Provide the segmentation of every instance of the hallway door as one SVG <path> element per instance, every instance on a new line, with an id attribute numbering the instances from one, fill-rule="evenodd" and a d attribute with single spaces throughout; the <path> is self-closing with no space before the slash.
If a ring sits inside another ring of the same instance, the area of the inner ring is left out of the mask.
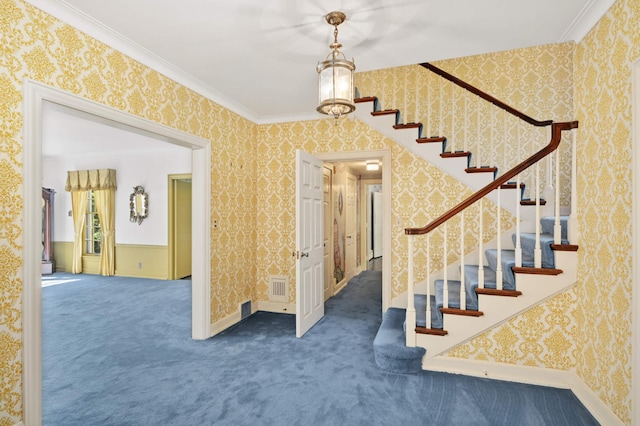
<path id="1" fill-rule="evenodd" d="M 346 210 L 345 233 L 346 240 L 345 245 L 345 274 L 347 281 L 356 274 L 357 267 L 357 182 L 357 177 L 347 171 L 346 180 Z"/>
<path id="2" fill-rule="evenodd" d="M 323 211 L 324 237 L 323 245 L 324 251 L 324 299 L 325 301 L 333 295 L 333 273 L 334 261 L 332 255 L 333 251 L 332 240 L 333 233 L 332 220 L 332 166 L 323 166 L 323 201 L 324 207 Z"/>
<path id="3" fill-rule="evenodd" d="M 301 150 L 296 150 L 296 298 L 296 337 L 301 337 L 324 316 L 324 253 L 323 244 L 324 240 L 323 225 L 323 161 Z"/>
<path id="4" fill-rule="evenodd" d="M 373 221 L 372 231 L 373 251 L 373 257 L 376 258 L 382 256 L 382 221 L 383 217 L 382 213 L 383 209 L 383 197 L 381 192 L 373 192 Z"/>
<path id="5" fill-rule="evenodd" d="M 188 277 L 192 275 L 192 188 L 191 174 L 182 174 L 178 175 L 169 175 L 169 278 L 174 280 Z"/>

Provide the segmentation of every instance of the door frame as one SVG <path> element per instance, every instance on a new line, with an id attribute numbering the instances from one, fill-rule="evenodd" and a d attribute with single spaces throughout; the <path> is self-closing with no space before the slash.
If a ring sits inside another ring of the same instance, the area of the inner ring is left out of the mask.
<path id="1" fill-rule="evenodd" d="M 632 79 L 632 185 L 632 292 L 632 366 L 640 366 L 640 296 L 640 249 L 640 241 L 638 237 L 640 233 L 640 175 L 638 171 L 640 166 L 640 59 L 633 63 Z M 632 402 L 640 401 L 640 368 L 632 368 L 632 383 L 631 390 Z M 631 416 L 633 424 L 640 424 L 640 407 L 632 403 L 632 411 Z"/>
<path id="2" fill-rule="evenodd" d="M 168 276 L 171 281 L 176 279 L 175 263 L 176 259 L 175 238 L 175 190 L 174 186 L 176 181 L 187 179 L 192 180 L 192 174 L 169 174 L 168 177 Z M 193 252 L 192 254 L 192 270 L 193 268 Z"/>
<path id="3" fill-rule="evenodd" d="M 42 166 L 42 106 L 44 102 L 51 102 L 90 114 L 136 130 L 156 135 L 161 143 L 170 143 L 192 149 L 192 189 L 194 194 L 200 194 L 193 201 L 192 235 L 193 258 L 192 291 L 192 339 L 206 339 L 210 337 L 211 322 L 210 301 L 210 183 L 211 143 L 207 140 L 133 115 L 30 79 L 24 79 L 23 84 L 23 180 L 24 202 L 22 211 L 24 244 L 22 254 L 22 275 L 23 279 L 22 300 L 23 345 L 22 350 L 23 372 L 23 415 L 25 424 L 42 424 L 42 303 L 41 280 L 41 237 L 42 217 L 41 200 Z"/>
<path id="4" fill-rule="evenodd" d="M 312 154 L 326 162 L 344 162 L 364 160 L 380 160 L 382 163 L 382 181 L 383 203 L 383 244 L 382 277 L 382 312 L 384 313 L 391 305 L 392 298 L 391 283 L 391 245 L 392 221 L 391 208 L 392 200 L 391 159 L 391 149 L 382 149 L 380 150 L 354 151 L 344 152 L 318 153 Z"/>

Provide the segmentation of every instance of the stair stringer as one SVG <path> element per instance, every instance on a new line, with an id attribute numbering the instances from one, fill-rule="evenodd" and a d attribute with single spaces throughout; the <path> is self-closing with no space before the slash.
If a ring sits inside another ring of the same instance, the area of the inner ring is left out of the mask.
<path id="1" fill-rule="evenodd" d="M 518 297 L 509 297 L 486 295 L 479 295 L 479 308 L 485 315 L 478 317 L 471 317 L 446 314 L 444 320 L 444 327 L 449 333 L 444 336 L 421 334 L 416 334 L 416 345 L 428 349 L 422 361 L 423 369 L 428 370 L 430 359 L 444 354 L 455 347 L 465 343 L 491 329 L 565 291 L 575 285 L 577 278 L 577 252 L 555 251 L 556 268 L 561 269 L 562 273 L 555 276 L 516 273 L 516 288 L 523 293 Z"/>
<path id="2" fill-rule="evenodd" d="M 373 101 L 359 103 L 353 115 L 372 128 L 386 136 L 463 184 L 475 192 L 493 181 L 494 177 L 492 173 L 466 173 L 467 161 L 466 157 L 448 158 L 441 158 L 442 148 L 442 143 L 428 143 L 420 144 L 415 141 L 420 136 L 418 128 L 394 129 L 396 122 L 396 114 L 389 114 L 373 116 L 371 113 L 374 109 Z M 516 216 L 516 190 L 502 190 L 500 206 Z M 535 209 L 523 207 L 520 212 L 521 219 L 531 221 L 535 220 Z M 493 203 L 497 204 L 497 190 L 486 195 Z"/>

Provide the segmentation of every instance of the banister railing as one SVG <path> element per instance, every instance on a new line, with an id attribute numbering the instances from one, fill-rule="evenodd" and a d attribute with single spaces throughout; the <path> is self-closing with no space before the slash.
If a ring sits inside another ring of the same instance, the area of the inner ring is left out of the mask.
<path id="1" fill-rule="evenodd" d="M 554 122 L 551 120 L 539 121 L 523 113 L 481 90 L 433 65 L 425 62 L 425 63 L 418 64 L 449 81 L 489 102 L 511 114 L 534 126 L 543 127 L 551 125 Z"/>
<path id="2" fill-rule="evenodd" d="M 560 144 L 562 131 L 574 129 L 578 127 L 578 121 L 572 121 L 568 122 L 552 123 L 552 136 L 549 144 L 510 170 L 500 175 L 494 180 L 427 225 L 420 228 L 405 228 L 405 235 L 418 235 L 427 234 L 462 211 L 476 202 L 509 181 L 511 179 L 530 167 L 556 150 Z"/>

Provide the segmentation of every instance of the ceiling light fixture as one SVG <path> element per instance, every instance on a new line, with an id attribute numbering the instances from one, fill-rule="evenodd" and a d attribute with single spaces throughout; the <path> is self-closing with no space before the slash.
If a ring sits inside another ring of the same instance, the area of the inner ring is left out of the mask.
<path id="1" fill-rule="evenodd" d="M 379 170 L 379 162 L 377 161 L 367 161 L 366 164 L 366 170 L 369 171 L 375 171 Z"/>
<path id="2" fill-rule="evenodd" d="M 355 110 L 354 97 L 354 85 L 353 74 L 355 70 L 355 65 L 353 61 L 348 61 L 343 53 L 339 50 L 342 46 L 338 41 L 338 26 L 346 20 L 346 15 L 338 10 L 325 15 L 326 22 L 334 27 L 334 42 L 329 46 L 332 50 L 324 61 L 318 63 L 317 70 L 319 77 L 319 106 L 316 108 L 318 112 L 334 117 L 336 119 Z"/>

